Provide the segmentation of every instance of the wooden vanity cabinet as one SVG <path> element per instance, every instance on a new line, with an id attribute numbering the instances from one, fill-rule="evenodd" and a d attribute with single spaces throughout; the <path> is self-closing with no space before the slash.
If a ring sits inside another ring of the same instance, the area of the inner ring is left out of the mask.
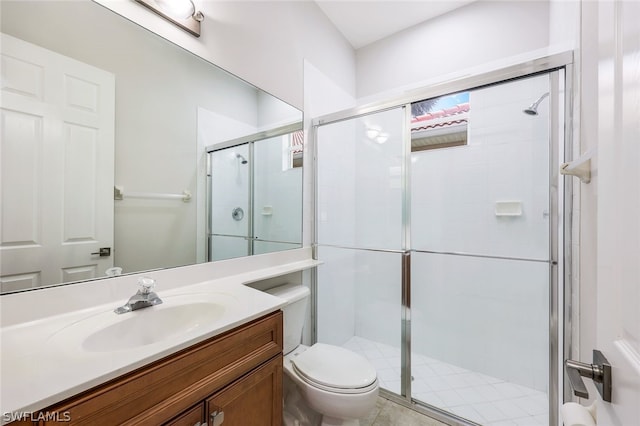
<path id="1" fill-rule="evenodd" d="M 282 422 L 282 357 L 275 357 L 256 369 L 213 395 L 204 402 L 199 404 L 165 424 L 164 426 L 194 426 L 198 425 L 217 426 L 280 426 Z"/>
<path id="2" fill-rule="evenodd" d="M 52 413 L 59 413 L 56 419 L 70 419 L 64 424 L 73 425 L 109 426 L 118 425 L 149 425 L 194 426 L 198 424 L 210 426 L 225 425 L 282 426 L 282 312 L 278 311 L 183 350 L 41 411 L 41 419 Z M 61 422 L 41 420 L 36 424 L 45 425 L 61 424 Z M 218 417 L 211 418 L 217 411 Z"/>

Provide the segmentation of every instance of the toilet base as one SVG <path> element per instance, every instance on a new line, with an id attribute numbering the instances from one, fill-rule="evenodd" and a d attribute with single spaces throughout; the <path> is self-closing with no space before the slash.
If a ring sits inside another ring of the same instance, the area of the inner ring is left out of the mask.
<path id="1" fill-rule="evenodd" d="M 286 375 L 283 376 L 283 397 L 284 401 L 283 426 L 320 426 L 322 415 L 318 413 L 308 406 L 306 402 L 300 393 L 296 384 Z"/>
<path id="2" fill-rule="evenodd" d="M 283 378 L 284 415 L 283 420 L 283 426 L 360 426 L 359 419 L 348 419 L 325 416 L 310 408 L 300 393 L 299 388 L 292 379 L 285 374 Z"/>

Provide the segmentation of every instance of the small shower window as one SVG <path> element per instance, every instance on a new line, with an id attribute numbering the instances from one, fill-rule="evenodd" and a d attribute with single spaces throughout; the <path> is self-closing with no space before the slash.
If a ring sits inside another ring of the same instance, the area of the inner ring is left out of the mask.
<path id="1" fill-rule="evenodd" d="M 304 134 L 305 133 L 301 130 L 299 131 L 295 131 L 288 135 L 288 145 L 289 149 L 288 156 L 288 162 L 290 166 L 289 168 L 293 168 L 302 167 L 303 163 Z"/>
<path id="2" fill-rule="evenodd" d="M 436 98 L 428 99 L 416 102 L 411 105 L 412 110 L 411 131 L 411 152 L 465 145 L 468 139 L 467 130 L 470 107 L 469 100 L 469 92 L 462 92 Z"/>

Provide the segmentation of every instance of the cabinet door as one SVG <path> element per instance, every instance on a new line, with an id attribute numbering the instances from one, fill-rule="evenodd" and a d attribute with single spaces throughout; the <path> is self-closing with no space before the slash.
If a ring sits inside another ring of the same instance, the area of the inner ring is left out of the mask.
<path id="1" fill-rule="evenodd" d="M 280 354 L 245 376 L 215 394 L 206 401 L 208 426 L 217 426 L 221 424 L 225 426 L 281 426 L 283 409 L 282 400 L 282 355 Z"/>
<path id="2" fill-rule="evenodd" d="M 201 403 L 186 411 L 180 415 L 164 425 L 165 426 L 202 426 L 205 424 L 204 419 L 204 405 L 205 404 Z"/>

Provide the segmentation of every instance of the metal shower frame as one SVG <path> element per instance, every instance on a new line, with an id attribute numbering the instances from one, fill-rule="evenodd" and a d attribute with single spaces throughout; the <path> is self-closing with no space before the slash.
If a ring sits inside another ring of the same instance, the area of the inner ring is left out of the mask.
<path id="1" fill-rule="evenodd" d="M 477 425 L 447 411 L 415 401 L 411 396 L 411 297 L 410 214 L 408 207 L 410 203 L 410 137 L 411 103 L 462 91 L 476 89 L 538 74 L 550 74 L 550 173 L 549 179 L 550 220 L 549 359 L 549 425 L 556 425 L 559 418 L 559 407 L 566 398 L 567 392 L 561 368 L 564 359 L 571 357 L 572 348 L 571 319 L 572 269 L 571 265 L 572 247 L 572 204 L 573 192 L 571 179 L 564 179 L 559 173 L 560 155 L 567 161 L 573 157 L 573 126 L 572 117 L 574 89 L 573 84 L 573 51 L 566 51 L 478 75 L 452 80 L 409 92 L 400 97 L 386 101 L 358 107 L 322 116 L 313 120 L 309 137 L 313 151 L 312 169 L 312 250 L 314 259 L 318 259 L 318 220 L 317 197 L 318 193 L 317 132 L 320 126 L 397 108 L 404 108 L 406 123 L 403 130 L 403 148 L 404 160 L 402 173 L 403 203 L 403 226 L 402 250 L 387 250 L 402 254 L 401 383 L 401 396 L 382 389 L 381 395 L 397 403 L 452 425 Z M 313 344 L 317 341 L 318 285 L 316 268 L 311 273 L 311 315 L 312 323 L 311 338 Z M 557 107 L 563 100 L 564 116 L 560 117 Z M 564 80 L 560 81 L 560 73 L 553 72 L 564 70 Z"/>

